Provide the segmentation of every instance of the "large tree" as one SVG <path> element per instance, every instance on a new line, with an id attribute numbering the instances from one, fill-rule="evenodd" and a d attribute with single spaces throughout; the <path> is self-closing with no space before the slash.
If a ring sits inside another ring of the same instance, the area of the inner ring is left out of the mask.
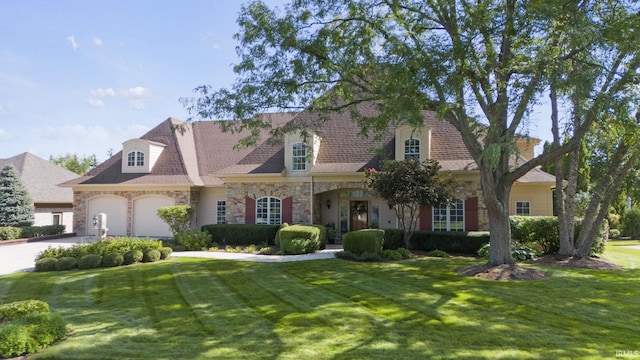
<path id="1" fill-rule="evenodd" d="M 26 188 L 22 182 L 18 173 L 12 165 L 6 165 L 0 172 L 0 226 L 13 226 L 17 227 L 24 226 L 32 226 L 34 219 L 34 211 L 33 204 Z"/>
<path id="2" fill-rule="evenodd" d="M 215 90 L 208 86 L 197 87 L 199 98 L 183 100 L 196 117 L 245 120 L 235 130 L 269 126 L 256 118 L 257 113 L 273 110 L 295 110 L 305 108 L 321 113 L 329 111 L 349 111 L 365 132 L 385 129 L 389 123 L 405 123 L 418 127 L 423 125 L 421 110 L 432 109 L 456 127 L 479 168 L 484 201 L 488 212 L 491 237 L 490 264 L 514 263 L 510 250 L 509 193 L 515 181 L 533 168 L 577 148 L 594 118 L 588 118 L 575 129 L 569 141 L 528 161 L 519 161 L 516 144 L 520 132 L 526 132 L 528 116 L 541 93 L 548 90 L 549 64 L 560 64 L 597 47 L 596 40 L 612 27 L 594 14 L 594 6 L 626 10 L 626 1 L 464 0 L 295 0 L 282 11 L 269 9 L 262 1 L 253 1 L 243 6 L 238 20 L 240 27 L 238 52 L 241 59 L 234 69 L 239 78 L 231 88 Z M 361 114 L 354 110 L 357 104 L 365 101 L 377 104 L 379 112 L 375 114 Z M 559 48 L 560 40 L 572 46 Z M 577 21 L 557 21 L 570 17 Z"/>
<path id="3" fill-rule="evenodd" d="M 55 164 L 65 168 L 75 173 L 80 175 L 84 175 L 84 174 L 98 165 L 97 159 L 95 155 L 85 156 L 84 155 L 81 157 L 76 154 L 67 153 L 63 156 L 53 157 L 53 155 L 50 156 L 49 161 Z"/>

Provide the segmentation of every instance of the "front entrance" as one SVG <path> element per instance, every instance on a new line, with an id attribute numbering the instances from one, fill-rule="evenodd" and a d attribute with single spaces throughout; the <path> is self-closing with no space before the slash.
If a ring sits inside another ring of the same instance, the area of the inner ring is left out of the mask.
<path id="1" fill-rule="evenodd" d="M 359 200 L 357 201 L 350 201 L 350 231 L 355 231 L 368 228 L 368 201 L 363 201 Z"/>

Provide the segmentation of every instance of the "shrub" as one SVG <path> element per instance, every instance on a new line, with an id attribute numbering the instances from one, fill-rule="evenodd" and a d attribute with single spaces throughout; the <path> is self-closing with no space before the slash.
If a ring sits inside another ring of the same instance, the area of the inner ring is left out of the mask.
<path id="1" fill-rule="evenodd" d="M 0 327 L 0 357 L 4 359 L 20 356 L 22 354 L 35 352 L 37 348 L 33 342 L 29 338 L 28 328 L 14 324 L 7 324 Z"/>
<path id="2" fill-rule="evenodd" d="M 78 268 L 81 269 L 92 269 L 100 267 L 102 258 L 100 255 L 94 254 L 89 254 L 82 256 L 78 261 Z"/>
<path id="3" fill-rule="evenodd" d="M 384 228 L 385 233 L 384 236 L 383 249 L 395 250 L 404 247 L 404 232 L 400 229 L 390 229 Z"/>
<path id="4" fill-rule="evenodd" d="M 355 254 L 347 250 L 335 253 L 336 257 L 341 259 L 348 260 L 363 262 L 379 262 L 383 259 L 379 253 L 375 252 L 364 252 L 360 254 Z"/>
<path id="5" fill-rule="evenodd" d="M 489 236 L 488 232 L 436 232 L 416 231 L 412 237 L 410 243 L 413 249 L 425 251 L 440 250 L 450 253 L 473 254 L 475 255 L 480 247 L 489 241 Z"/>
<path id="6" fill-rule="evenodd" d="M 299 254 L 314 253 L 319 249 L 320 245 L 320 241 L 317 239 L 305 239 L 301 238 L 295 239 L 284 238 L 279 241 L 281 241 L 280 250 L 281 254 L 286 255 L 294 255 Z"/>
<path id="7" fill-rule="evenodd" d="M 323 247 L 326 236 L 326 228 L 321 225 L 305 225 L 297 224 L 294 225 L 283 227 L 278 231 L 277 236 L 280 240 L 280 246 L 282 246 L 282 241 L 286 239 L 307 239 L 311 240 L 316 241 L 320 244 L 320 247 Z"/>
<path id="8" fill-rule="evenodd" d="M 157 213 L 158 217 L 159 217 L 168 224 L 173 234 L 174 238 L 188 230 L 192 219 L 196 209 L 188 205 L 176 205 L 174 206 L 162 207 L 158 208 Z"/>
<path id="9" fill-rule="evenodd" d="M 289 224 L 285 222 L 279 226 L 279 227 L 276 233 L 274 243 L 275 241 L 275 245 L 280 246 L 280 242 L 281 230 L 289 226 Z"/>
<path id="10" fill-rule="evenodd" d="M 75 244 L 68 248 L 61 247 L 55 248 L 50 247 L 37 255 L 36 260 L 47 257 L 51 257 L 60 258 L 65 256 L 79 258 L 88 254 L 94 254 L 102 256 L 112 252 L 124 253 L 130 250 L 137 249 L 141 251 L 148 248 L 159 249 L 162 247 L 162 242 L 158 240 L 152 240 L 139 238 L 125 237 L 120 238 L 109 238 L 95 243 L 87 244 Z"/>
<path id="11" fill-rule="evenodd" d="M 112 252 L 107 254 L 102 258 L 101 266 L 104 267 L 116 267 L 122 265 L 124 262 L 124 255 L 118 252 Z"/>
<path id="12" fill-rule="evenodd" d="M 0 240 L 11 240 L 16 239 L 20 237 L 21 230 L 19 227 L 3 226 L 4 227 L 0 227 Z"/>
<path id="13" fill-rule="evenodd" d="M 159 249 L 160 255 L 160 259 L 163 260 L 168 258 L 171 254 L 173 250 L 171 247 L 163 247 Z"/>
<path id="14" fill-rule="evenodd" d="M 206 250 L 211 243 L 211 236 L 208 232 L 196 230 L 190 230 L 184 232 L 180 234 L 177 238 L 180 244 L 184 246 L 188 250 Z"/>
<path id="15" fill-rule="evenodd" d="M 56 264 L 58 260 L 59 259 L 53 258 L 40 258 L 42 259 L 38 259 L 35 263 L 35 271 L 37 272 L 41 272 L 52 271 L 56 270 Z"/>
<path id="16" fill-rule="evenodd" d="M 161 254 L 158 250 L 152 249 L 148 249 L 144 251 L 143 252 L 143 257 L 142 261 L 145 262 L 155 262 L 159 260 L 161 256 Z"/>
<path id="17" fill-rule="evenodd" d="M 251 244 L 260 245 L 264 243 L 270 245 L 274 244 L 277 232 L 281 225 L 266 225 L 244 224 L 214 224 L 202 226 L 201 230 L 211 234 L 213 242 L 222 246 L 231 245 L 247 245 Z"/>
<path id="18" fill-rule="evenodd" d="M 400 253 L 403 258 L 409 258 L 411 257 L 411 253 L 408 249 L 404 248 L 399 248 L 395 250 L 399 253 Z"/>
<path id="19" fill-rule="evenodd" d="M 511 249 L 512 257 L 516 260 L 527 260 L 529 259 L 536 260 L 538 256 L 538 251 L 534 249 L 523 244 L 512 242 L 511 245 Z M 490 249 L 490 244 L 488 243 L 481 247 L 478 251 L 478 256 L 489 259 Z"/>
<path id="20" fill-rule="evenodd" d="M 622 231 L 622 235 L 627 236 L 633 239 L 640 239 L 640 209 L 636 208 L 632 208 L 625 211 L 622 217 L 621 223 Z"/>
<path id="21" fill-rule="evenodd" d="M 143 254 L 142 250 L 136 249 L 132 250 L 130 250 L 124 253 L 123 258 L 123 264 L 128 265 L 136 263 L 142 261 L 143 255 Z"/>
<path id="22" fill-rule="evenodd" d="M 427 256 L 434 257 L 438 257 L 447 258 L 451 256 L 446 252 L 441 250 L 435 249 L 437 250 L 433 250 L 426 253 Z"/>
<path id="23" fill-rule="evenodd" d="M 403 258 L 401 254 L 395 250 L 383 250 L 382 253 L 382 258 L 388 260 L 402 260 Z"/>
<path id="24" fill-rule="evenodd" d="M 36 344 L 38 349 L 42 348 L 55 342 L 65 337 L 67 333 L 66 323 L 63 319 L 61 315 L 52 313 L 41 313 L 39 314 L 32 314 L 20 320 L 18 324 L 27 328 L 29 335 L 32 340 Z"/>
<path id="25" fill-rule="evenodd" d="M 78 259 L 77 259 L 73 257 L 63 257 L 59 259 L 58 260 L 55 265 L 55 270 L 60 271 L 72 270 L 78 267 Z"/>
<path id="26" fill-rule="evenodd" d="M 49 305 L 45 302 L 37 300 L 24 300 L 1 305 L 0 306 L 0 322 L 2 322 L 20 319 L 28 315 L 32 314 L 49 313 L 50 311 Z"/>
<path id="27" fill-rule="evenodd" d="M 48 225 L 44 226 L 36 226 L 22 227 L 20 230 L 20 238 L 31 238 L 43 236 L 52 235 L 63 234 L 65 230 L 65 225 Z"/>
<path id="28" fill-rule="evenodd" d="M 612 239 L 619 239 L 621 235 L 620 230 L 616 229 L 611 229 L 609 233 L 609 237 Z"/>
<path id="29" fill-rule="evenodd" d="M 335 253 L 335 257 L 338 258 L 346 260 L 355 260 L 355 254 L 351 253 L 350 251 L 344 250 L 345 251 L 340 251 Z"/>
<path id="30" fill-rule="evenodd" d="M 383 244 L 385 231 L 381 229 L 367 229 L 346 233 L 343 237 L 343 249 L 356 254 L 362 254 L 366 252 L 371 253 L 381 253 Z"/>

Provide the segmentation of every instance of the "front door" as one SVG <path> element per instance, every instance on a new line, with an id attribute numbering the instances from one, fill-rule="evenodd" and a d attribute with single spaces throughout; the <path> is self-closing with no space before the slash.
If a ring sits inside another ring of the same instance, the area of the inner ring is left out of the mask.
<path id="1" fill-rule="evenodd" d="M 368 226 L 368 201 L 350 201 L 350 224 L 351 226 L 350 231 L 355 231 L 367 228 Z"/>

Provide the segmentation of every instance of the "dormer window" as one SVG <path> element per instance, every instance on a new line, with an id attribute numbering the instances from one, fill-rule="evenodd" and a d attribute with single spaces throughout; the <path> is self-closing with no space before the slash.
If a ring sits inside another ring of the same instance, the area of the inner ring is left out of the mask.
<path id="1" fill-rule="evenodd" d="M 297 142 L 292 145 L 292 171 L 307 171 L 307 145 L 301 142 Z"/>
<path id="2" fill-rule="evenodd" d="M 131 151 L 130 153 L 129 151 L 127 158 L 127 162 L 128 166 L 132 167 L 136 166 L 137 167 L 143 167 L 145 164 L 144 157 L 145 159 L 144 153 L 140 151 Z"/>
<path id="3" fill-rule="evenodd" d="M 404 159 L 415 159 L 420 160 L 420 140 L 411 138 L 404 141 Z"/>

